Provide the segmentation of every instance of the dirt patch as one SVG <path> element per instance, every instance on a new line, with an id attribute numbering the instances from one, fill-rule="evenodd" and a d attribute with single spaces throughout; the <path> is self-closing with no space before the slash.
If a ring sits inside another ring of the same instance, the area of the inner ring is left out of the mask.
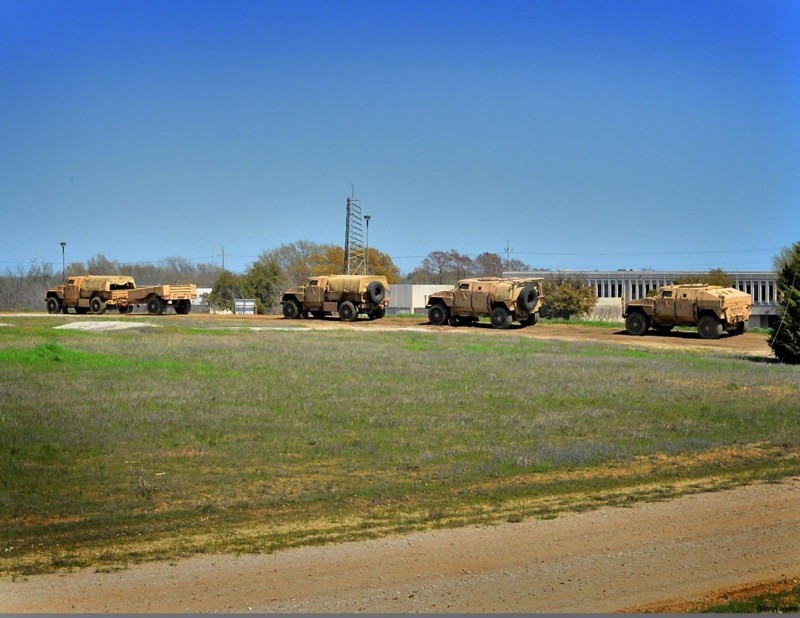
<path id="1" fill-rule="evenodd" d="M 693 602 L 727 595 L 758 583 L 796 580 L 800 561 L 800 478 L 780 483 L 760 484 L 721 492 L 692 495 L 668 502 L 638 504 L 629 508 L 604 508 L 546 520 L 526 520 L 520 523 L 427 532 L 360 542 L 288 550 L 269 555 L 241 556 L 201 556 L 172 563 L 151 563 L 112 573 L 81 571 L 63 575 L 43 575 L 16 582 L 0 581 L 0 612 L 360 612 L 383 613 L 439 612 L 458 613 L 481 612 L 607 612 L 665 608 L 679 610 Z"/>

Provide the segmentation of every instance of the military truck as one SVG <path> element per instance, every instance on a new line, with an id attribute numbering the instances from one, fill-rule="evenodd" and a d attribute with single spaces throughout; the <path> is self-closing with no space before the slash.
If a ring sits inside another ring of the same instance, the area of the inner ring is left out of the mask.
<path id="1" fill-rule="evenodd" d="M 337 312 L 340 321 L 356 321 L 360 314 L 366 314 L 371 320 L 384 318 L 390 298 L 387 277 L 375 275 L 329 275 L 309 277 L 306 285 L 292 288 L 283 293 L 281 299 L 283 317 L 290 319 L 309 317 L 320 319 Z"/>
<path id="2" fill-rule="evenodd" d="M 123 314 L 132 312 L 137 305 L 146 305 L 148 313 L 152 315 L 161 315 L 167 306 L 173 306 L 177 314 L 188 314 L 191 310 L 191 300 L 197 298 L 196 286 L 192 284 L 150 286 L 137 288 L 133 277 L 114 275 L 83 275 L 69 277 L 66 284 L 47 290 L 45 294 L 46 309 L 50 314 L 67 313 L 70 308 L 81 314 L 89 313 L 101 314 L 110 309 L 116 309 Z"/>
<path id="3" fill-rule="evenodd" d="M 751 296 L 734 288 L 699 284 L 665 286 L 659 288 L 655 297 L 631 300 L 624 305 L 623 315 L 627 333 L 634 335 L 645 335 L 651 327 L 660 333 L 666 333 L 676 326 L 696 326 L 700 337 L 706 339 L 717 339 L 725 331 L 732 335 L 737 335 L 745 332 L 752 306 Z"/>
<path id="4" fill-rule="evenodd" d="M 517 319 L 524 327 L 538 323 L 542 297 L 542 279 L 479 278 L 461 279 L 453 289 L 434 293 L 429 296 L 426 304 L 429 322 L 435 325 L 449 324 L 453 326 L 474 324 L 482 316 L 489 316 L 493 328 L 506 329 Z"/>

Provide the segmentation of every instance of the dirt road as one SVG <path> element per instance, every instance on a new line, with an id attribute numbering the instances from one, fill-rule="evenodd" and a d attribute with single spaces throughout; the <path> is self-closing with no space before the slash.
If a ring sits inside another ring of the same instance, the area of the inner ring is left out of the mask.
<path id="1" fill-rule="evenodd" d="M 431 612 L 610 612 L 624 610 L 687 608 L 686 601 L 722 597 L 719 592 L 755 582 L 793 579 L 800 575 L 800 478 L 776 484 L 761 484 L 723 492 L 689 496 L 669 502 L 638 504 L 631 508 L 605 508 L 546 521 L 534 520 L 513 524 L 422 533 L 370 541 L 284 551 L 264 556 L 200 556 L 171 564 L 151 563 L 112 573 L 76 572 L 64 575 L 43 575 L 16 582 L 0 581 L 0 612 Z"/>
<path id="2" fill-rule="evenodd" d="M 361 319 L 354 323 L 341 321 L 332 317 L 321 319 L 287 320 L 275 315 L 259 316 L 219 316 L 205 314 L 191 317 L 218 324 L 220 329 L 235 321 L 239 328 L 267 329 L 271 328 L 309 330 L 324 330 L 343 329 L 359 332 L 433 332 L 453 334 L 471 334 L 482 333 L 494 337 L 522 336 L 537 339 L 590 342 L 656 348 L 716 350 L 747 356 L 773 357 L 767 335 L 758 333 L 747 333 L 737 336 L 724 335 L 716 340 L 701 339 L 695 330 L 677 331 L 658 336 L 654 331 L 645 336 L 631 336 L 625 332 L 624 325 L 601 327 L 576 324 L 560 324 L 540 323 L 532 327 L 522 327 L 516 323 L 506 330 L 496 330 L 487 321 L 468 327 L 432 326 L 423 315 L 417 319 L 388 317 L 373 321 Z M 175 320 L 191 319 L 186 316 L 171 316 Z M 162 322 L 170 316 L 164 316 Z"/>

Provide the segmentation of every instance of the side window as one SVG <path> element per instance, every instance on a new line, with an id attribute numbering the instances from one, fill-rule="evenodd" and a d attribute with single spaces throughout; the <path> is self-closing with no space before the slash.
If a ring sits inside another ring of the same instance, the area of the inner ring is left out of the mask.
<path id="1" fill-rule="evenodd" d="M 469 284 L 467 283 L 462 283 L 461 285 L 460 283 L 459 289 L 464 290 L 468 290 L 469 288 Z"/>
<path id="2" fill-rule="evenodd" d="M 662 292 L 662 298 L 671 298 L 673 297 L 673 293 L 670 289 L 670 291 L 666 291 L 666 290 Z"/>
<path id="3" fill-rule="evenodd" d="M 310 286 L 318 286 L 318 280 L 310 280 L 309 283 Z"/>

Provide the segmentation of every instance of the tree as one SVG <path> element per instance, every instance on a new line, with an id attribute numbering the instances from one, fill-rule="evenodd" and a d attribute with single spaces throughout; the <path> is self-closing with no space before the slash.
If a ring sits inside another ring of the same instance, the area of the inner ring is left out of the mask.
<path id="1" fill-rule="evenodd" d="M 502 259 L 499 254 L 487 252 L 484 252 L 476 257 L 474 261 L 477 276 L 486 277 L 501 277 L 504 270 L 504 264 Z"/>
<path id="2" fill-rule="evenodd" d="M 344 250 L 341 245 L 313 243 L 309 241 L 298 241 L 263 253 L 259 256 L 259 260 L 267 262 L 274 261 L 279 265 L 282 273 L 282 282 L 281 287 L 286 288 L 303 285 L 308 277 L 312 275 L 322 275 L 341 274 L 344 266 Z M 386 276 L 389 283 L 397 283 L 400 278 L 400 272 L 389 255 L 381 252 L 371 247 L 369 251 L 369 266 L 370 274 L 382 275 Z"/>
<path id="3" fill-rule="evenodd" d="M 274 261 L 279 265 L 282 273 L 282 287 L 286 288 L 301 285 L 312 273 L 312 268 L 310 260 L 311 256 L 318 253 L 324 252 L 323 245 L 305 240 L 300 240 L 294 243 L 285 244 L 275 249 L 263 252 L 259 257 L 259 261 L 267 262 Z M 333 272 L 341 272 L 341 262 L 338 268 Z"/>
<path id="4" fill-rule="evenodd" d="M 540 313 L 542 317 L 568 319 L 588 314 L 595 306 L 597 302 L 597 297 L 593 289 L 587 284 L 584 276 L 577 274 L 566 274 L 545 279 L 543 283 L 543 298 Z"/>
<path id="5" fill-rule="evenodd" d="M 276 305 L 282 279 L 281 269 L 277 262 L 273 260 L 264 261 L 260 259 L 249 266 L 244 276 L 244 282 L 243 291 L 248 297 L 256 299 L 256 310 L 258 314 L 265 314 Z"/>
<path id="6" fill-rule="evenodd" d="M 720 268 L 710 270 L 706 275 L 682 277 L 675 280 L 674 284 L 678 285 L 689 284 L 695 284 L 716 285 L 724 287 L 732 287 L 734 283 L 733 278 L 727 273 Z"/>
<path id="7" fill-rule="evenodd" d="M 225 270 L 219 276 L 213 285 L 211 293 L 208 296 L 208 302 L 213 305 L 222 309 L 233 310 L 234 306 L 234 299 L 245 297 L 244 291 L 247 289 L 247 283 L 244 277 Z"/>
<path id="8" fill-rule="evenodd" d="M 795 364 L 800 363 L 800 242 L 796 242 L 788 251 L 784 250 L 775 260 L 777 269 L 777 284 L 780 320 L 771 330 L 770 345 L 775 355 L 781 362 Z"/>

